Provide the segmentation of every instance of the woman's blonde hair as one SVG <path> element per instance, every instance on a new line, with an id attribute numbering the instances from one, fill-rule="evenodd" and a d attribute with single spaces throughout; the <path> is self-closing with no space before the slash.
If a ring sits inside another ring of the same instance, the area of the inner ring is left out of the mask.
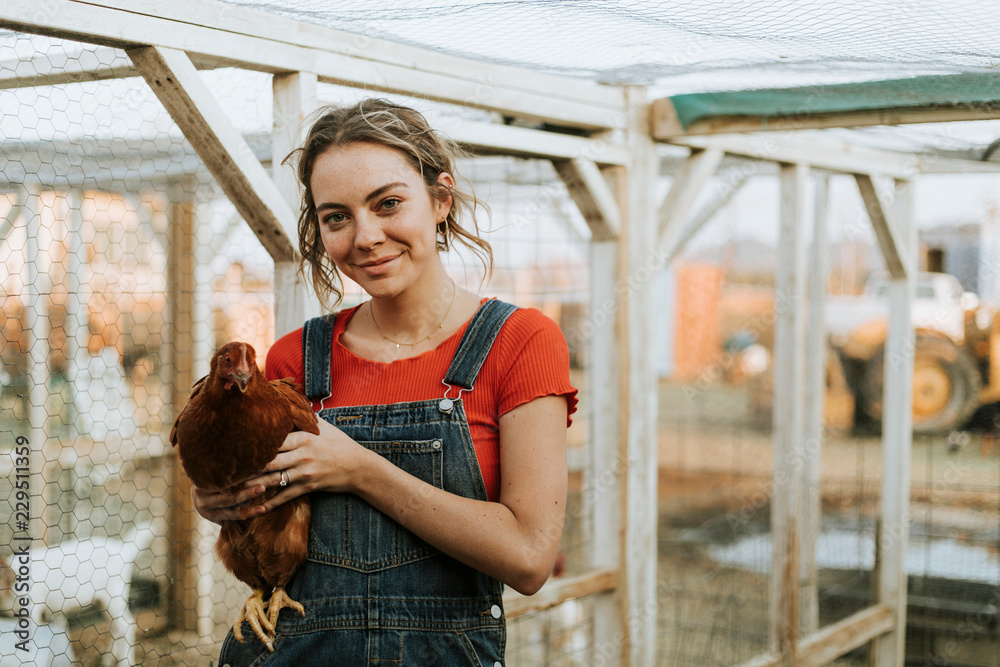
<path id="1" fill-rule="evenodd" d="M 422 177 L 432 198 L 439 200 L 452 196 L 452 205 L 446 218 L 437 228 L 437 248 L 445 252 L 456 242 L 470 248 L 481 260 L 488 276 L 492 270 L 493 256 L 490 244 L 480 237 L 476 216 L 476 206 L 485 206 L 471 193 L 439 184 L 438 178 L 441 173 L 449 173 L 458 182 L 454 161 L 465 154 L 458 146 L 432 129 L 422 114 L 412 109 L 383 99 L 369 98 L 347 107 L 332 107 L 322 110 L 310 129 L 303 146 L 292 152 L 285 160 L 297 158 L 297 174 L 303 189 L 302 205 L 298 223 L 299 249 L 301 254 L 300 274 L 309 268 L 313 285 L 324 309 L 336 308 L 343 296 L 343 285 L 338 271 L 323 247 L 311 184 L 312 173 L 317 158 L 329 148 L 359 142 L 375 143 L 398 150 Z M 471 231 L 460 224 L 460 217 L 468 214 Z"/>

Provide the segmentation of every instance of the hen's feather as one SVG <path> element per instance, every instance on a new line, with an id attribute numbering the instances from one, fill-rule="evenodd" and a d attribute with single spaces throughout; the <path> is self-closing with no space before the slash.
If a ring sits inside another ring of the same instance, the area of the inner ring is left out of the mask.
<path id="1" fill-rule="evenodd" d="M 170 435 L 171 444 L 177 445 L 184 470 L 193 483 L 200 487 L 235 492 L 245 480 L 260 472 L 277 454 L 287 435 L 296 430 L 319 434 L 317 416 L 290 378 L 268 382 L 257 367 L 254 349 L 246 343 L 228 343 L 212 359 L 211 373 L 194 384 L 187 406 L 178 415 Z M 273 486 L 241 508 L 241 520 L 224 522 L 216 546 L 216 552 L 225 566 L 238 579 L 256 589 L 284 588 L 305 557 L 309 532 L 310 504 L 307 496 L 301 496 L 283 504 L 258 517 L 248 517 L 249 510 L 275 496 L 281 489 Z"/>

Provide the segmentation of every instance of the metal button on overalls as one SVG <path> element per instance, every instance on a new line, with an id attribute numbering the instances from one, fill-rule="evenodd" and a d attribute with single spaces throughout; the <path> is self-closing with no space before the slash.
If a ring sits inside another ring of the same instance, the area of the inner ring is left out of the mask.
<path id="1" fill-rule="evenodd" d="M 287 589 L 290 596 L 304 605 L 305 618 L 289 613 L 279 617 L 272 655 L 247 627 L 245 645 L 228 636 L 219 660 L 237 667 L 254 664 L 312 667 L 373 665 L 388 662 L 404 665 L 502 665 L 506 636 L 502 607 L 502 584 L 444 554 L 353 494 L 314 492 L 308 557 Z M 318 414 L 361 444 L 429 484 L 464 497 L 488 500 L 460 394 L 473 389 L 476 377 L 501 328 L 515 307 L 492 299 L 482 305 L 469 324 L 444 379 L 445 391 L 455 386 L 459 395 L 443 410 L 441 396 L 415 402 L 322 409 Z M 332 318 L 317 318 L 306 323 L 302 333 L 307 397 L 316 400 L 330 395 L 331 380 Z"/>

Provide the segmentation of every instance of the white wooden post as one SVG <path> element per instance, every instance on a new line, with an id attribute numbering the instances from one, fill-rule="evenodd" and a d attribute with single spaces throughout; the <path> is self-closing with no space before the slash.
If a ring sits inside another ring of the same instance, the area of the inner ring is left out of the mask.
<path id="1" fill-rule="evenodd" d="M 813 214 L 813 231 L 809 254 L 809 292 L 806 360 L 804 446 L 804 469 L 801 500 L 802 536 L 801 553 L 799 615 L 800 631 L 803 636 L 816 631 L 819 626 L 818 575 L 816 560 L 816 547 L 821 528 L 821 457 L 825 433 L 824 424 L 825 376 L 827 348 L 826 341 L 825 306 L 828 269 L 827 226 L 829 187 L 829 175 L 819 175 L 815 180 L 815 204 Z"/>
<path id="2" fill-rule="evenodd" d="M 40 238 L 43 234 L 42 223 L 42 205 L 38 185 L 31 184 L 22 196 L 24 203 L 22 218 L 26 232 L 23 275 L 25 279 L 22 305 L 26 315 L 24 322 L 27 335 L 28 355 L 28 434 L 31 451 L 29 488 L 31 496 L 28 530 L 17 532 L 34 540 L 49 541 L 48 528 L 52 522 L 46 505 L 49 456 L 47 420 L 49 337 L 48 305 L 50 289 L 47 273 L 47 263 L 42 260 Z"/>
<path id="3" fill-rule="evenodd" d="M 657 268 L 662 263 L 657 252 L 657 223 L 651 196 L 657 166 L 655 147 L 649 136 L 645 90 L 638 87 L 626 87 L 626 144 L 631 157 L 619 206 L 623 222 L 618 261 L 618 325 L 623 334 L 619 342 L 619 400 L 615 407 L 620 411 L 620 457 L 625 473 L 623 477 L 623 555 L 621 561 L 620 592 L 624 617 L 624 656 L 626 665 L 651 666 L 655 663 L 657 636 L 657 452 L 656 416 L 657 412 L 657 390 L 654 365 L 649 362 L 653 336 L 653 290 Z"/>
<path id="4" fill-rule="evenodd" d="M 802 439 L 804 419 L 806 289 L 805 285 L 806 265 L 805 223 L 806 219 L 806 193 L 809 171 L 808 165 L 800 164 L 781 164 L 780 180 L 781 190 L 779 247 L 775 300 L 776 316 L 774 350 L 774 404 L 773 413 L 774 471 L 771 504 L 771 524 L 773 551 L 770 600 L 770 648 L 773 653 L 784 656 L 785 664 L 795 664 L 795 654 L 798 637 L 799 559 L 801 536 L 798 507 L 803 469 L 803 446 Z"/>
<path id="5" fill-rule="evenodd" d="M 877 664 L 881 667 L 901 667 L 904 663 L 907 592 L 907 576 L 905 560 L 909 531 L 910 458 L 912 442 L 912 379 L 914 358 L 914 332 L 911 316 L 911 303 L 915 294 L 917 241 L 916 227 L 913 220 L 914 192 L 912 181 L 896 181 L 894 208 L 899 256 L 903 275 L 893 275 L 890 285 L 890 303 L 889 326 L 885 347 L 885 363 L 883 430 L 883 472 L 881 513 L 876 543 L 877 601 L 891 606 L 895 612 L 895 628 L 876 640 L 874 648 Z"/>
<path id="6" fill-rule="evenodd" d="M 617 385 L 618 343 L 615 328 L 617 259 L 618 241 L 592 241 L 590 245 L 591 282 L 589 318 L 580 331 L 581 336 L 588 337 L 589 361 L 588 386 L 591 403 L 591 454 L 584 484 L 583 501 L 581 511 L 591 521 L 591 567 L 620 569 L 622 549 L 622 479 L 624 464 L 620 457 L 619 438 L 619 393 Z M 624 578 L 618 577 L 619 594 L 598 596 L 594 602 L 594 641 L 591 664 L 618 665 L 622 658 L 623 632 L 621 594 Z"/>
<path id="7" fill-rule="evenodd" d="M 67 287 L 66 318 L 65 322 L 67 342 L 66 375 L 71 389 L 74 408 L 74 417 L 71 421 L 70 430 L 74 443 L 79 435 L 79 423 L 77 393 L 81 374 L 87 372 L 89 333 L 89 266 L 85 257 L 84 234 L 84 223 L 82 214 L 83 198 L 83 190 L 73 189 L 66 195 L 67 257 L 66 255 Z"/>
<path id="8" fill-rule="evenodd" d="M 273 75 L 273 86 L 272 179 L 292 210 L 296 212 L 301 209 L 301 194 L 294 164 L 282 164 L 283 159 L 301 145 L 305 137 L 307 117 L 317 106 L 317 78 L 315 74 L 298 72 Z M 276 259 L 274 284 L 275 296 L 275 339 L 302 326 L 306 320 L 319 314 L 319 303 L 298 274 L 298 260 Z M 297 239 L 292 239 L 293 245 L 297 245 Z"/>

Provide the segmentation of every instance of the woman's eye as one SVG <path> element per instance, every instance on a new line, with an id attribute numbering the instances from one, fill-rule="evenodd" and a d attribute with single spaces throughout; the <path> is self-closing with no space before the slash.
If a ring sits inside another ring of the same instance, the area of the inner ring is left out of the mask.
<path id="1" fill-rule="evenodd" d="M 392 198 L 384 200 L 381 204 L 382 210 L 390 210 L 398 207 L 402 200 Z"/>
<path id="2" fill-rule="evenodd" d="M 329 226 L 335 226 L 341 224 L 346 220 L 346 216 L 341 213 L 331 213 L 323 218 L 323 223 Z"/>

